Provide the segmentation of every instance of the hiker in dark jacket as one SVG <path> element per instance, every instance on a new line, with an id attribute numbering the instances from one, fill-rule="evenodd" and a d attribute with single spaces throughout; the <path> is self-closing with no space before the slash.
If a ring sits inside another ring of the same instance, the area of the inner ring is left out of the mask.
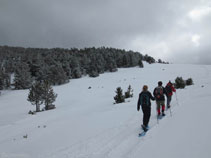
<path id="1" fill-rule="evenodd" d="M 158 83 L 158 86 L 154 89 L 153 94 L 155 98 L 157 106 L 157 115 L 159 118 L 161 114 L 160 109 L 162 110 L 162 116 L 165 116 L 165 112 L 164 114 L 165 108 L 165 100 L 164 93 L 167 97 L 167 93 L 165 89 L 162 85 L 162 83 L 160 80 Z"/>
<path id="2" fill-rule="evenodd" d="M 155 100 L 155 99 L 152 95 L 148 90 L 148 86 L 146 85 L 144 85 L 143 88 L 142 92 L 139 95 L 139 97 L 137 105 L 137 109 L 138 111 L 140 110 L 140 106 L 142 107 L 143 115 L 143 123 L 142 127 L 144 131 L 147 131 L 148 129 L 148 125 L 151 114 L 151 103 L 150 98 L 151 100 Z"/>
<path id="3" fill-rule="evenodd" d="M 171 82 L 172 81 L 169 81 L 166 86 L 165 88 L 167 93 L 167 109 L 170 108 L 170 103 L 172 98 L 173 92 L 176 92 L 176 90 Z"/>

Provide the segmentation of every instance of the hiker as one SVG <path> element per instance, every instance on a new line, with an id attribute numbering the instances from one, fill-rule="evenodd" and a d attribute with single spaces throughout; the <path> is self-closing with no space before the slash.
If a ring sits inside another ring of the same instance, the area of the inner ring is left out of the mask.
<path id="1" fill-rule="evenodd" d="M 165 112 L 164 114 L 165 108 L 165 100 L 164 93 L 167 97 L 167 93 L 165 89 L 162 85 L 162 81 L 159 81 L 158 84 L 158 86 L 154 89 L 153 94 L 155 98 L 157 106 L 157 116 L 160 117 L 161 115 L 160 108 L 162 111 L 162 116 L 165 116 Z"/>
<path id="2" fill-rule="evenodd" d="M 169 81 L 166 86 L 165 88 L 167 93 L 167 109 L 171 108 L 170 107 L 171 100 L 172 98 L 173 92 L 176 92 L 176 90 L 171 82 L 172 81 Z"/>
<path id="3" fill-rule="evenodd" d="M 139 95 L 139 97 L 137 105 L 137 111 L 141 110 L 140 109 L 140 105 L 141 105 L 143 113 L 143 124 L 141 125 L 143 130 L 146 131 L 148 130 L 148 125 L 151 114 L 151 103 L 150 98 L 151 100 L 155 100 L 155 99 L 152 95 L 148 90 L 148 86 L 146 85 L 144 85 L 143 88 L 142 92 Z"/>

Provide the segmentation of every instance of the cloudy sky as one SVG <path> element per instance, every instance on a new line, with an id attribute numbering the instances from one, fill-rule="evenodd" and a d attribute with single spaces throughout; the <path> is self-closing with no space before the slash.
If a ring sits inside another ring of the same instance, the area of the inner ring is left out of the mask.
<path id="1" fill-rule="evenodd" d="M 0 45 L 31 47 L 48 47 L 46 48 L 59 47 L 70 48 L 74 47 L 81 48 L 94 46 L 98 47 L 102 46 L 119 48 L 129 50 L 138 51 L 144 54 L 148 54 L 156 58 L 175 63 L 211 64 L 211 0 L 0 0 Z"/>

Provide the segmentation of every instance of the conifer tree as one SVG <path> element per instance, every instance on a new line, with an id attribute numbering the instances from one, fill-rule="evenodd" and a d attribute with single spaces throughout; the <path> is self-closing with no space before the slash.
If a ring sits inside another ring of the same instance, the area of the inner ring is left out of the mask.
<path id="1" fill-rule="evenodd" d="M 140 59 L 138 63 L 139 67 L 142 68 L 144 67 L 142 60 Z"/>
<path id="2" fill-rule="evenodd" d="M 193 81 L 192 78 L 190 78 L 186 80 L 186 84 L 187 86 L 192 85 L 193 85 Z"/>
<path id="3" fill-rule="evenodd" d="M 45 109 L 47 110 L 55 108 L 55 105 L 51 104 L 56 100 L 57 94 L 55 94 L 52 87 L 49 83 L 48 81 L 44 81 L 43 88 L 43 100 L 45 105 Z"/>
<path id="4" fill-rule="evenodd" d="M 55 66 L 51 66 L 50 69 L 48 76 L 48 80 L 50 83 L 51 84 L 56 85 L 60 85 L 68 82 L 69 81 L 68 77 L 65 72 L 61 65 L 57 65 Z"/>
<path id="5" fill-rule="evenodd" d="M 88 68 L 88 73 L 90 77 L 95 77 L 99 76 L 99 73 L 98 72 L 96 63 L 92 62 L 90 65 L 89 70 Z"/>
<path id="6" fill-rule="evenodd" d="M 133 97 L 133 91 L 131 87 L 131 85 L 129 85 L 128 89 L 125 93 L 125 98 L 129 98 Z"/>
<path id="7" fill-rule="evenodd" d="M 72 71 L 68 62 L 67 61 L 63 63 L 62 62 L 62 67 L 68 79 L 71 79 L 72 77 Z"/>
<path id="8" fill-rule="evenodd" d="M 4 74 L 5 88 L 10 88 L 11 84 L 11 74 L 7 73 Z"/>
<path id="9" fill-rule="evenodd" d="M 72 69 L 72 77 L 75 78 L 80 78 L 82 75 L 82 71 L 81 73 L 80 67 L 76 67 Z"/>
<path id="10" fill-rule="evenodd" d="M 137 65 L 138 64 L 138 60 L 137 59 L 132 51 L 128 51 L 130 52 L 129 57 L 129 67 L 133 67 Z"/>
<path id="11" fill-rule="evenodd" d="M 4 88 L 4 84 L 2 76 L 0 74 L 0 90 L 3 90 Z"/>
<path id="12" fill-rule="evenodd" d="M 124 55 L 122 59 L 123 61 L 123 66 L 125 67 L 129 67 L 129 61 L 130 63 L 129 58 L 127 55 Z"/>
<path id="13" fill-rule="evenodd" d="M 175 80 L 175 87 L 178 88 L 183 88 L 181 89 L 185 88 L 186 84 L 182 77 L 177 77 Z"/>
<path id="14" fill-rule="evenodd" d="M 0 90 L 3 90 L 4 88 L 4 83 L 3 72 L 0 66 Z"/>
<path id="15" fill-rule="evenodd" d="M 116 97 L 115 95 L 114 99 L 117 104 L 120 103 L 125 102 L 125 96 L 124 98 L 123 93 L 121 87 L 117 87 L 116 92 Z"/>
<path id="16" fill-rule="evenodd" d="M 107 61 L 107 64 L 106 69 L 111 72 L 116 72 L 118 70 L 117 67 L 116 63 L 113 58 L 109 57 Z"/>
<path id="17" fill-rule="evenodd" d="M 15 74 L 14 83 L 15 89 L 27 89 L 31 87 L 32 83 L 32 78 L 30 73 L 29 66 L 25 63 L 19 63 L 17 66 L 16 71 L 15 69 Z"/>
<path id="18" fill-rule="evenodd" d="M 158 59 L 158 63 L 163 63 L 161 59 Z"/>
<path id="19" fill-rule="evenodd" d="M 40 106 L 43 102 L 43 87 L 41 82 L 36 81 L 32 86 L 29 91 L 28 97 L 27 101 L 28 99 L 29 103 L 30 101 L 32 105 L 36 105 L 36 112 L 39 112 L 40 110 Z"/>
<path id="20" fill-rule="evenodd" d="M 80 63 L 78 58 L 74 57 L 71 59 L 70 67 L 71 66 L 72 73 L 72 77 L 75 78 L 80 78 L 82 75 L 80 67 Z"/>
<path id="21" fill-rule="evenodd" d="M 0 90 L 2 90 L 10 87 L 10 81 L 11 75 L 10 74 L 5 72 L 5 68 L 1 68 L 0 66 Z"/>

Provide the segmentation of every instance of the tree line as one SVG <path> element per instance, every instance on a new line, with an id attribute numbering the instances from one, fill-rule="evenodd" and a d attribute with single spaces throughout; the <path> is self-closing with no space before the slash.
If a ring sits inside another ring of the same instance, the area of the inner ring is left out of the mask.
<path id="1" fill-rule="evenodd" d="M 58 48 L 46 49 L 48 48 L 28 48 L 18 47 L 0 46 L 0 90 L 7 89 L 12 87 L 15 89 L 29 89 L 35 81 L 47 81 L 51 85 L 60 85 L 66 83 L 70 81 L 70 79 L 79 78 L 83 76 L 88 75 L 91 77 L 96 77 L 105 72 L 113 72 L 117 71 L 117 68 L 121 68 L 138 66 L 142 67 L 144 66 L 142 61 L 145 61 L 151 64 L 156 62 L 154 58 L 150 56 L 142 54 L 138 52 L 128 51 L 120 49 L 103 47 L 97 48 L 94 47 L 90 48 L 79 49 L 75 48 L 68 49 Z"/>

